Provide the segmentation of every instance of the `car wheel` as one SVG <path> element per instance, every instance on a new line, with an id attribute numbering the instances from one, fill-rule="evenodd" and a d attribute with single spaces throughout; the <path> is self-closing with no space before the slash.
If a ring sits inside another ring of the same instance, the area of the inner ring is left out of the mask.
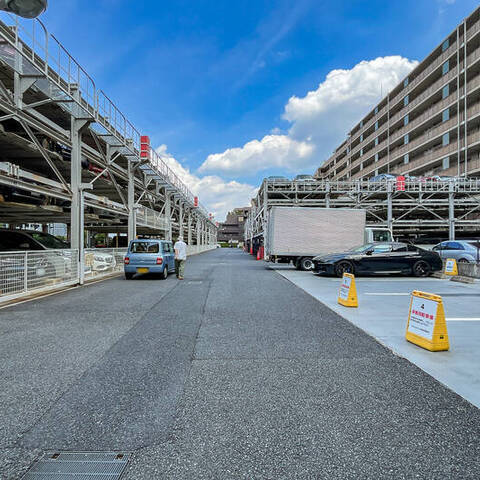
<path id="1" fill-rule="evenodd" d="M 464 258 L 461 258 L 457 261 L 460 263 L 469 263 L 469 262 L 468 260 Z"/>
<path id="2" fill-rule="evenodd" d="M 168 276 L 168 269 L 166 265 L 161 275 L 161 278 L 164 280 L 166 280 Z"/>
<path id="3" fill-rule="evenodd" d="M 132 279 L 134 274 L 129 272 L 125 272 L 125 278 L 126 280 L 130 280 Z"/>
<path id="4" fill-rule="evenodd" d="M 313 270 L 314 266 L 314 264 L 312 258 L 308 257 L 304 257 L 300 259 L 299 264 L 300 270 L 305 271 L 309 271 Z"/>
<path id="5" fill-rule="evenodd" d="M 352 263 L 348 261 L 340 261 L 335 267 L 335 272 L 338 278 L 339 277 L 343 277 L 343 274 L 346 273 L 354 274 L 354 267 Z"/>
<path id="6" fill-rule="evenodd" d="M 412 271 L 413 275 L 417 277 L 424 277 L 429 276 L 431 272 L 431 268 L 429 264 L 426 262 L 422 260 L 416 262 L 413 266 Z"/>

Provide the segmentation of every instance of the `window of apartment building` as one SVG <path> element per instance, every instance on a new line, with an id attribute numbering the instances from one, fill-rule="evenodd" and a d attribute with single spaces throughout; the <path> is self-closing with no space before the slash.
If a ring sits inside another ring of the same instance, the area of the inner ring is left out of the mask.
<path id="1" fill-rule="evenodd" d="M 448 108 L 442 112 L 442 121 L 444 122 L 449 120 L 450 119 L 449 110 Z"/>
<path id="2" fill-rule="evenodd" d="M 378 162 L 379 158 L 379 154 L 377 152 L 375 155 L 375 162 Z"/>
<path id="3" fill-rule="evenodd" d="M 378 114 L 379 108 L 378 110 L 378 106 L 376 106 L 374 110 L 374 114 Z"/>
<path id="4" fill-rule="evenodd" d="M 447 60 L 442 66 L 442 75 L 446 75 L 444 74 L 448 73 L 449 69 L 449 60 Z"/>
<path id="5" fill-rule="evenodd" d="M 378 128 L 378 121 L 376 121 L 374 125 L 374 129 L 377 130 Z"/>
<path id="6" fill-rule="evenodd" d="M 449 144 L 450 142 L 449 135 L 449 131 L 442 136 L 442 146 L 445 146 Z"/>
<path id="7" fill-rule="evenodd" d="M 360 128 L 364 127 L 363 126 L 363 120 L 361 120 L 360 123 Z"/>
<path id="8" fill-rule="evenodd" d="M 363 148 L 361 148 L 360 151 L 360 156 L 364 155 L 363 154 Z"/>
<path id="9" fill-rule="evenodd" d="M 376 137 L 374 143 L 376 147 L 379 143 L 379 139 L 380 138 Z"/>
<path id="10" fill-rule="evenodd" d="M 375 175 L 376 177 L 379 173 L 377 172 L 379 172 L 377 168 L 375 171 Z"/>
<path id="11" fill-rule="evenodd" d="M 238 222 L 243 222 L 244 221 L 244 217 L 243 216 L 239 216 L 238 218 Z"/>
<path id="12" fill-rule="evenodd" d="M 407 115 L 409 114 L 405 115 L 404 120 L 404 126 L 406 126 L 409 122 L 409 115 Z"/>
<path id="13" fill-rule="evenodd" d="M 444 170 L 449 168 L 450 164 L 449 159 L 449 157 L 447 157 L 442 160 L 442 167 Z"/>
<path id="14" fill-rule="evenodd" d="M 407 76 L 404 80 L 403 85 L 405 87 L 407 87 L 409 83 L 409 80 Z"/>
<path id="15" fill-rule="evenodd" d="M 404 98 L 403 102 L 405 107 L 406 106 L 407 106 L 409 102 L 409 97 L 407 94 Z"/>
<path id="16" fill-rule="evenodd" d="M 404 164 L 408 164 L 409 162 L 409 155 L 408 153 L 404 155 Z"/>
<path id="17" fill-rule="evenodd" d="M 408 144 L 409 142 L 409 134 L 405 134 L 404 137 L 404 144 Z"/>
<path id="18" fill-rule="evenodd" d="M 443 52 L 449 48 L 449 39 L 448 39 L 444 41 L 442 45 L 442 52 Z"/>
<path id="19" fill-rule="evenodd" d="M 359 168 L 361 170 L 363 170 L 363 162 L 361 162 Z"/>
<path id="20" fill-rule="evenodd" d="M 360 142 L 363 142 L 363 132 L 360 136 Z"/>

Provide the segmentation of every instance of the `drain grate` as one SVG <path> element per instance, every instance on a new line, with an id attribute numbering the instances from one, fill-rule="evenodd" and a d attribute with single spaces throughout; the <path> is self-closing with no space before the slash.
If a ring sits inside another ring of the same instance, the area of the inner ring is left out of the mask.
<path id="1" fill-rule="evenodd" d="M 50 452 L 33 464 L 29 471 L 22 478 L 22 480 L 61 480 L 65 479 L 74 480 L 118 480 L 123 472 L 128 462 L 128 454 L 117 452 Z"/>

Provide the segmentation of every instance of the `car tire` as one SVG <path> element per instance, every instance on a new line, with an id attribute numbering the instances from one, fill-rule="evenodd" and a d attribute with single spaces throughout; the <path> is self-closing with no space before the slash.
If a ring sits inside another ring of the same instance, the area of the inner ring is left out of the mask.
<path id="1" fill-rule="evenodd" d="M 166 265 L 165 268 L 164 268 L 162 273 L 161 274 L 161 278 L 162 280 L 166 280 L 168 276 L 168 268 Z"/>
<path id="2" fill-rule="evenodd" d="M 314 266 L 314 265 L 313 261 L 311 257 L 304 257 L 299 260 L 299 269 L 303 271 L 309 271 L 313 270 Z"/>
<path id="3" fill-rule="evenodd" d="M 130 272 L 125 272 L 125 278 L 126 280 L 130 280 L 132 279 L 134 274 Z"/>
<path id="4" fill-rule="evenodd" d="M 339 262 L 338 263 L 335 267 L 335 272 L 336 276 L 340 278 L 343 277 L 343 274 L 346 273 L 354 274 L 355 272 L 353 264 L 349 261 L 344 260 Z"/>
<path id="5" fill-rule="evenodd" d="M 422 260 L 419 260 L 414 264 L 412 268 L 412 272 L 415 277 L 426 277 L 430 275 L 431 273 L 431 269 L 430 265 L 426 262 Z"/>

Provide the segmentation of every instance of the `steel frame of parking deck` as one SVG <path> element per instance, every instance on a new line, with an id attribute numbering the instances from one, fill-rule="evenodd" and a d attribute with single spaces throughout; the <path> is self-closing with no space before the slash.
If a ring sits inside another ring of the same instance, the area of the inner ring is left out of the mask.
<path id="1" fill-rule="evenodd" d="M 117 233 L 127 231 L 129 240 L 139 233 L 160 234 L 170 241 L 174 234 L 185 235 L 189 244 L 205 245 L 216 243 L 216 227 L 204 207 L 200 205 L 186 186 L 153 149 L 141 146 L 141 135 L 87 73 L 38 19 L 27 20 L 5 13 L 0 13 L 0 186 L 42 196 L 42 205 L 34 206 L 16 202 L 0 201 L 0 222 L 13 224 L 37 222 L 44 223 L 65 223 L 69 225 L 71 248 L 79 251 L 79 271 L 83 273 L 84 230 Z"/>
<path id="2" fill-rule="evenodd" d="M 478 234 L 480 230 L 480 180 L 422 181 L 404 181 L 390 180 L 381 182 L 351 181 L 331 181 L 327 180 L 307 182 L 283 181 L 270 181 L 265 179 L 252 203 L 252 207 L 245 226 L 245 239 L 250 245 L 259 244 L 267 225 L 269 209 L 273 206 L 315 207 L 332 208 L 360 208 L 366 210 L 368 224 L 390 228 L 395 235 L 412 236 L 447 231 L 450 239 L 455 239 L 456 230 Z"/>

